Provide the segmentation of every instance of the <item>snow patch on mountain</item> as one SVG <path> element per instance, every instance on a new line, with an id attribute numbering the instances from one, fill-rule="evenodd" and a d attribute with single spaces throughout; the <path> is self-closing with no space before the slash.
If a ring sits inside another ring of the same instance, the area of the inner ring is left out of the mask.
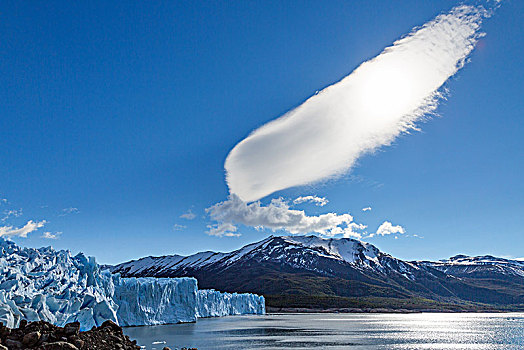
<path id="1" fill-rule="evenodd" d="M 466 276 L 476 274 L 483 274 L 500 275 L 524 277 L 524 261 L 514 260 L 495 257 L 490 255 L 478 256 L 473 257 L 464 255 L 457 255 L 450 258 L 437 261 L 420 261 L 416 263 L 426 266 L 429 266 L 445 273 L 453 275 L 459 275 Z"/>
<path id="2" fill-rule="evenodd" d="M 378 256 L 379 250 L 371 244 L 351 239 L 331 239 L 321 238 L 317 236 L 284 236 L 283 239 L 287 242 L 293 244 L 311 248 L 323 248 L 329 256 L 338 258 L 343 261 L 350 263 L 355 263 L 363 257 L 367 260 L 378 262 Z"/>

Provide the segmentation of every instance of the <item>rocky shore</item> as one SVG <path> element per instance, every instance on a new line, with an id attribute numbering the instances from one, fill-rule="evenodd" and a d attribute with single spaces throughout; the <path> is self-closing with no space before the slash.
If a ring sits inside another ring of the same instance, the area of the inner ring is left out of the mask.
<path id="1" fill-rule="evenodd" d="M 77 322 L 67 324 L 63 327 L 59 327 L 43 321 L 40 321 L 28 323 L 22 319 L 19 327 L 12 329 L 7 327 L 0 323 L 0 350 L 38 349 L 39 350 L 103 350 L 131 350 L 140 349 L 135 340 L 130 340 L 128 336 L 124 335 L 121 327 L 111 321 L 106 321 L 99 327 L 93 327 L 92 330 L 80 332 L 80 324 Z"/>

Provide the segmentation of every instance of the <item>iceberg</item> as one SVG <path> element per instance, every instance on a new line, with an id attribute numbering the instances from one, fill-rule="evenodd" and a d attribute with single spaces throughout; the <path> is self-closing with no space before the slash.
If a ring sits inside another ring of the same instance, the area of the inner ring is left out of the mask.
<path id="1" fill-rule="evenodd" d="M 82 330 L 90 329 L 94 326 L 99 326 L 106 320 L 110 320 L 122 326 L 154 325 L 170 323 L 195 322 L 198 317 L 206 317 L 248 314 L 265 314 L 265 305 L 263 297 L 252 294 L 222 293 L 214 290 L 198 290 L 197 280 L 191 277 L 177 278 L 124 278 L 107 270 L 102 271 L 93 257 L 87 257 L 81 253 L 74 256 L 68 251 L 56 251 L 50 247 L 38 248 L 23 248 L 8 240 L 0 239 L 0 322 L 11 328 L 18 326 L 21 320 L 34 321 L 42 320 L 61 326 L 74 321 L 80 322 Z"/>

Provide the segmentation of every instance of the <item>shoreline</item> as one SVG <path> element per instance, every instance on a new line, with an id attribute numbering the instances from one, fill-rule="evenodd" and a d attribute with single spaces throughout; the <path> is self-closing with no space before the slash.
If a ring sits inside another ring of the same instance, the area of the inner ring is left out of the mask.
<path id="1" fill-rule="evenodd" d="M 433 313 L 468 313 L 472 314 L 487 313 L 523 313 L 524 310 L 501 310 L 497 309 L 477 310 L 470 310 L 424 309 L 419 309 L 415 310 L 411 309 L 400 309 L 378 308 L 343 308 L 321 309 L 295 308 L 278 308 L 266 307 L 266 315 L 275 314 L 289 314 L 336 313 L 359 314 L 376 314 L 380 313 L 397 314 Z"/>
<path id="2" fill-rule="evenodd" d="M 9 328 L 0 323 L 0 350 L 17 349 L 30 349 L 55 350 L 59 349 L 80 350 L 105 349 L 137 350 L 141 349 L 136 340 L 131 340 L 128 336 L 124 334 L 122 328 L 115 323 L 109 320 L 103 322 L 101 326 L 85 331 L 80 331 L 80 322 L 72 322 L 60 327 L 45 321 L 40 321 L 28 322 L 22 319 L 18 328 Z"/>

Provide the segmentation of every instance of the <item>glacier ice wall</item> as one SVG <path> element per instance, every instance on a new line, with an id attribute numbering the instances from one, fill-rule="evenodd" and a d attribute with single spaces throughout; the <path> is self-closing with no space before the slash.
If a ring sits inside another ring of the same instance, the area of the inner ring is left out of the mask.
<path id="1" fill-rule="evenodd" d="M 62 326 L 69 322 L 80 321 L 84 330 L 100 324 L 107 319 L 117 322 L 116 310 L 118 306 L 107 293 L 107 287 L 110 281 L 99 274 L 98 265 L 92 257 L 88 258 L 81 254 L 72 257 L 70 251 L 56 251 L 49 247 L 37 249 L 19 247 L 11 241 L 0 239 L 0 321 L 10 327 L 17 327 L 21 319 L 31 321 L 44 320 Z"/>
<path id="2" fill-rule="evenodd" d="M 186 322 L 195 322 L 197 318 L 196 312 L 197 302 L 197 281 L 193 278 L 122 278 L 118 275 L 113 275 L 113 280 L 115 288 L 113 299 L 119 306 L 117 313 L 118 323 L 122 326 L 153 325 L 160 324 Z"/>
<path id="3" fill-rule="evenodd" d="M 199 290 L 197 296 L 197 317 L 215 317 L 231 315 L 256 314 L 265 314 L 265 301 L 263 296 L 259 296 L 255 294 L 243 293 L 224 293 L 213 290 Z"/>
<path id="4" fill-rule="evenodd" d="M 61 326 L 74 321 L 80 321 L 82 331 L 99 325 L 109 319 L 123 326 L 140 325 L 149 325 L 185 322 L 195 322 L 198 317 L 264 313 L 264 298 L 250 294 L 222 293 L 211 290 L 198 291 L 196 278 L 121 278 L 119 274 L 112 274 L 107 270 L 101 272 L 99 266 L 93 257 L 88 258 L 81 253 L 73 257 L 69 251 L 56 251 L 50 247 L 36 249 L 19 247 L 12 242 L 0 238 L 0 322 L 9 327 L 17 327 L 22 319 L 33 321 L 43 320 Z"/>

